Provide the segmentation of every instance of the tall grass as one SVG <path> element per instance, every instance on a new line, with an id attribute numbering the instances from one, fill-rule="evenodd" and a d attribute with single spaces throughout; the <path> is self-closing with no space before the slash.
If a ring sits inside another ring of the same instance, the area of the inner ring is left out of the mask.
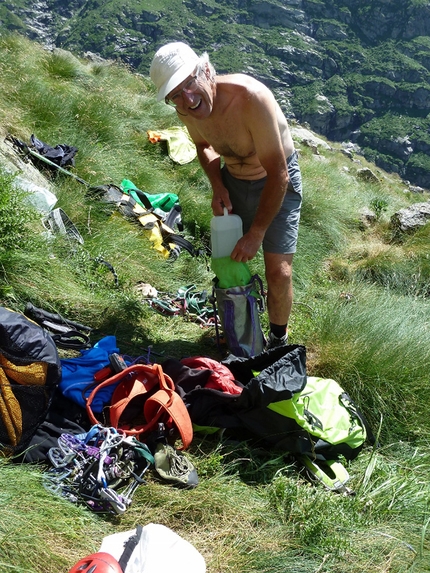
<path id="1" fill-rule="evenodd" d="M 364 183 L 356 177 L 358 168 L 369 164 L 352 162 L 335 149 L 316 156 L 298 142 L 304 185 L 304 200 L 298 247 L 294 265 L 295 297 L 290 327 L 291 342 L 306 344 L 309 374 L 336 379 L 358 403 L 376 432 L 380 428 L 378 448 L 364 450 L 356 460 L 347 464 L 355 496 L 339 496 L 308 482 L 288 456 L 251 448 L 245 444 L 220 444 L 216 437 L 196 437 L 189 453 L 198 470 L 201 484 L 193 491 L 181 491 L 159 483 L 151 476 L 137 491 L 132 505 L 123 517 L 97 516 L 47 492 L 42 485 L 43 466 L 14 465 L 10 460 L 1 460 L 0 571 L 24 573 L 65 573 L 77 559 L 98 549 L 103 536 L 152 521 L 165 524 L 193 543 L 206 559 L 209 573 L 364 573 L 429 573 L 429 443 L 430 419 L 428 415 L 430 360 L 428 228 L 402 239 L 394 238 L 388 221 L 395 210 L 419 198 L 404 194 L 401 181 L 377 171 L 379 183 Z M 93 327 L 93 342 L 105 335 L 115 334 L 122 353 L 138 356 L 151 347 L 160 361 L 169 356 L 207 355 L 220 359 L 213 332 L 181 318 L 158 315 L 142 299 L 135 285 L 146 281 L 162 292 L 175 293 L 180 286 L 192 284 L 210 291 L 212 275 L 208 255 L 194 258 L 183 252 L 177 261 L 164 260 L 153 250 L 142 228 L 125 219 L 118 210 L 89 195 L 87 186 L 62 173 L 47 172 L 59 201 L 84 239 L 83 245 L 59 235 L 47 237 L 39 215 L 26 208 L 19 195 L 11 192 L 11 175 L 0 175 L 0 304 L 22 311 L 27 301 Z M 73 172 L 90 184 L 119 183 L 126 177 L 146 192 L 176 192 L 182 205 L 185 236 L 200 248 L 209 246 L 210 188 L 197 162 L 181 166 L 171 162 L 164 143 L 150 144 L 145 132 L 179 124 L 169 107 L 156 103 L 150 80 L 113 63 L 94 64 L 61 52 L 49 52 L 18 36 L 1 35 L 0 40 L 0 126 L 27 142 L 32 133 L 51 146 L 62 142 L 79 148 Z M 370 227 L 361 220 L 360 210 L 376 205 L 379 197 L 385 207 Z M 260 253 L 250 266 L 263 276 L 263 259 Z M 117 275 L 118 285 L 112 272 L 99 259 L 109 262 Z"/>
<path id="2" fill-rule="evenodd" d="M 388 292 L 382 292 L 363 283 L 349 284 L 350 299 L 343 298 L 340 292 L 333 292 L 316 318 L 310 345 L 318 347 L 318 357 L 314 359 L 312 370 L 322 377 L 333 377 L 343 384 L 366 410 L 376 428 L 379 416 L 383 416 L 383 438 L 390 441 L 414 435 L 423 437 L 427 434 L 426 413 L 429 396 L 430 332 L 428 321 L 428 303 L 419 299 L 397 296 Z"/>

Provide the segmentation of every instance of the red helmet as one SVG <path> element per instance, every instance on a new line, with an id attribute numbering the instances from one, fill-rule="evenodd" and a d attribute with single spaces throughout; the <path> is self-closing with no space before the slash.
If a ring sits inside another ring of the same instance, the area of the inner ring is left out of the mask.
<path id="1" fill-rule="evenodd" d="M 122 569 L 116 559 L 108 553 L 104 552 L 98 552 L 83 558 L 74 565 L 69 571 L 69 573 L 123 573 Z"/>

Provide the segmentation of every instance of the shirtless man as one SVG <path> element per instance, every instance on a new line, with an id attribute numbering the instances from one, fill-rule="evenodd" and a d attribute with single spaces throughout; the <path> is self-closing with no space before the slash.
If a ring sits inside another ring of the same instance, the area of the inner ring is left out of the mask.
<path id="1" fill-rule="evenodd" d="M 232 260 L 245 263 L 255 256 L 260 246 L 263 245 L 266 279 L 268 287 L 268 312 L 270 324 L 269 347 L 287 344 L 288 324 L 293 298 L 292 275 L 292 260 L 296 248 L 301 202 L 301 177 L 293 142 L 287 122 L 271 91 L 260 82 L 244 74 L 216 75 L 206 53 L 199 57 L 186 43 L 174 42 L 159 48 L 153 59 L 150 72 L 151 78 L 158 90 L 158 99 L 174 106 L 180 120 L 185 124 L 196 146 L 199 160 L 209 179 L 213 191 L 212 208 L 214 215 L 223 215 L 223 206 L 242 217 L 245 234 L 237 243 L 231 255 Z"/>

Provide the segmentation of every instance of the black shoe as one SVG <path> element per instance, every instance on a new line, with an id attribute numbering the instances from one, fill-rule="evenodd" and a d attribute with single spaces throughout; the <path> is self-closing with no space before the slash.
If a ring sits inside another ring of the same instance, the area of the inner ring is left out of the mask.
<path id="1" fill-rule="evenodd" d="M 285 346 L 288 344 L 288 333 L 281 337 L 277 337 L 271 332 L 269 335 L 266 347 L 266 349 L 270 349 Z"/>

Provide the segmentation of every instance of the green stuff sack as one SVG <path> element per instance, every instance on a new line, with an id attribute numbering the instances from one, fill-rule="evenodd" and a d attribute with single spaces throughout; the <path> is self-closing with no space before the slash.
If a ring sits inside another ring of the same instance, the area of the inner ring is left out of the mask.
<path id="1" fill-rule="evenodd" d="M 247 264 L 245 263 L 232 260 L 230 256 L 215 258 L 211 258 L 211 268 L 218 280 L 217 287 L 220 288 L 225 289 L 233 287 L 248 285 L 251 281 L 252 276 Z"/>
<path id="2" fill-rule="evenodd" d="M 173 206 L 179 203 L 179 199 L 177 195 L 172 193 L 166 193 L 150 194 L 142 191 L 135 186 L 133 182 L 125 178 L 121 183 L 121 187 L 125 193 L 131 196 L 142 207 L 147 208 L 151 207 L 154 209 L 159 209 L 167 214 L 173 207 Z"/>

